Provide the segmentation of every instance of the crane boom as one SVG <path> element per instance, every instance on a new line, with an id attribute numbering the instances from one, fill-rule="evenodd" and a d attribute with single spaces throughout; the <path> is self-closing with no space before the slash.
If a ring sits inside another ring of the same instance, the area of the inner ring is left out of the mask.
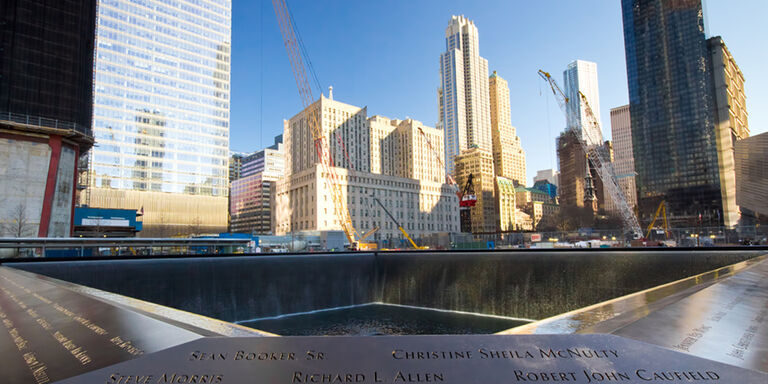
<path id="1" fill-rule="evenodd" d="M 585 118 L 587 126 L 581 127 L 583 135 L 576 135 L 590 162 L 603 182 L 604 191 L 607 191 L 619 213 L 625 230 L 631 233 L 637 239 L 643 235 L 636 216 L 630 207 L 616 180 L 613 168 L 602 148 L 600 138 L 595 136 L 596 132 L 600 132 L 600 125 L 590 106 L 586 96 L 579 91 L 579 97 L 585 108 Z M 561 109 L 573 124 L 582 124 L 579 116 L 574 116 L 574 112 L 569 112 L 567 106 L 572 101 L 568 98 L 549 73 L 539 69 L 538 74 L 549 84 Z M 576 126 L 568 126 L 570 130 L 577 131 L 580 127 Z"/>
<path id="2" fill-rule="evenodd" d="M 395 224 L 401 232 L 410 243 L 414 249 L 426 249 L 429 247 L 424 247 L 418 246 L 415 242 L 400 224 L 396 219 L 386 208 L 380 200 L 375 196 L 371 196 L 373 200 L 379 204 L 386 214 Z"/>
<path id="3" fill-rule="evenodd" d="M 297 37 L 290 16 L 285 0 L 272 0 L 273 5 L 296 83 L 303 105 L 306 121 L 312 133 L 318 162 L 321 166 L 323 178 L 331 196 L 337 218 L 352 248 L 357 249 L 360 243 L 360 237 L 354 227 L 342 193 L 339 178 L 332 164 L 332 159 L 326 138 L 318 121 L 320 112 L 310 111 L 310 107 L 315 101 Z"/>
<path id="4" fill-rule="evenodd" d="M 424 138 L 426 142 L 427 146 L 433 154 L 437 160 L 442 169 L 446 169 L 446 168 L 438 152 L 434 148 L 431 143 L 429 139 L 421 127 L 417 127 L 419 132 Z M 446 182 L 456 188 L 457 196 L 460 192 L 460 188 L 454 178 L 446 171 Z"/>

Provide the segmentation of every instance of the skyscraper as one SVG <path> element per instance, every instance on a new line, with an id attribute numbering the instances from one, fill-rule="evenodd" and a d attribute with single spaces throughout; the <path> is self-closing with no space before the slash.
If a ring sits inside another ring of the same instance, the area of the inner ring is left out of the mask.
<path id="1" fill-rule="evenodd" d="M 718 225 L 723 224 L 718 157 L 713 117 L 713 97 L 711 93 L 711 79 L 701 0 L 666 1 L 662 0 L 622 0 L 622 6 L 633 146 L 635 163 L 638 205 L 641 219 L 649 220 L 662 200 L 666 201 L 668 214 L 673 222 L 689 224 Z"/>
<path id="2" fill-rule="evenodd" d="M 440 69 L 441 85 L 438 90 L 440 115 L 438 126 L 443 128 L 445 133 L 445 152 L 447 173 L 453 174 L 455 157 L 470 147 L 477 147 L 485 151 L 492 152 L 492 144 L 488 74 L 488 61 L 479 55 L 478 30 L 472 21 L 462 16 L 452 16 L 445 33 L 445 50 L 440 57 Z"/>
<path id="3" fill-rule="evenodd" d="M 746 107 L 745 79 L 735 60 L 720 36 L 707 39 L 710 60 L 712 79 L 712 89 L 714 108 L 714 122 L 717 145 L 721 196 L 723 207 L 723 217 L 724 225 L 731 227 L 737 225 L 740 218 L 740 211 L 736 201 L 736 184 L 734 152 L 736 141 L 749 137 L 748 115 Z"/>
<path id="4" fill-rule="evenodd" d="M 217 232 L 227 229 L 230 68 L 231 0 L 180 0 L 176 1 L 146 0 L 139 2 L 124 0 L 100 0 L 98 8 L 93 129 L 98 145 L 92 152 L 88 204 L 98 207 L 144 209 L 144 232 L 146 236 L 186 234 L 191 223 L 205 232 Z"/>
<path id="5" fill-rule="evenodd" d="M 587 160 L 586 153 L 580 143 L 581 139 L 589 145 L 603 145 L 602 132 L 593 125 L 588 123 L 586 104 L 582 102 L 580 94 L 584 94 L 594 117 L 600 122 L 599 99 L 599 94 L 596 63 L 580 60 L 569 63 L 563 74 L 564 80 L 564 91 L 569 100 L 566 106 L 568 112 L 566 130 L 557 140 L 557 148 L 560 176 L 560 186 L 561 205 L 568 207 L 590 207 L 595 214 L 606 207 L 601 181 L 591 163 Z"/>
<path id="6" fill-rule="evenodd" d="M 753 216 L 758 215 L 764 218 L 768 215 L 768 200 L 766 200 L 766 191 L 768 191 L 768 148 L 768 132 L 735 142 L 735 163 L 736 201 L 741 208 L 746 211 L 744 216 Z"/>
<path id="7" fill-rule="evenodd" d="M 26 0 L 0 2 L 0 237 L 68 237 L 72 235 L 78 158 L 93 145 L 91 126 L 92 106 L 93 59 L 96 0 L 79 0 L 57 1 Z"/>
<path id="8" fill-rule="evenodd" d="M 275 137 L 275 143 L 266 148 L 243 157 L 241 164 L 241 176 L 230 184 L 230 232 L 266 234 L 271 233 L 272 219 L 270 204 L 272 192 L 272 186 L 284 173 L 285 167 L 282 135 Z"/>
<path id="9" fill-rule="evenodd" d="M 632 134 L 630 114 L 630 107 L 628 105 L 610 109 L 611 128 L 613 148 L 614 152 L 614 160 L 613 165 L 617 182 L 623 193 L 630 208 L 634 208 L 637 203 L 635 180 L 634 159 L 632 147 Z"/>
<path id="10" fill-rule="evenodd" d="M 516 134 L 516 129 L 511 123 L 511 117 L 509 91 L 507 82 L 494 71 L 489 80 L 491 121 L 492 133 L 492 145 L 495 171 L 497 176 L 501 176 L 511 180 L 519 185 L 526 185 L 526 165 L 525 152 L 522 147 L 520 139 Z"/>
<path id="11" fill-rule="evenodd" d="M 597 63 L 581 60 L 575 60 L 569 64 L 563 74 L 564 78 L 565 94 L 569 98 L 569 102 L 566 106 L 568 111 L 567 124 L 567 129 L 576 128 L 580 138 L 586 140 L 588 144 L 595 145 L 602 144 L 602 133 L 593 126 L 585 123 L 586 106 L 582 101 L 580 97 L 580 93 L 584 94 L 596 119 L 600 124 L 600 110 Z M 582 129 L 592 129 L 583 133 Z"/>

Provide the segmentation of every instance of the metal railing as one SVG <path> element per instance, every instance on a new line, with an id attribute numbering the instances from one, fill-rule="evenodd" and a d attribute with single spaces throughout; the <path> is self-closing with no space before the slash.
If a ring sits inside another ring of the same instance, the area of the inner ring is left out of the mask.
<path id="1" fill-rule="evenodd" d="M 188 238 L 0 238 L 0 258 L 70 257 L 146 256 L 169 255 L 219 254 L 245 252 L 249 251 L 250 239 Z"/>
<path id="2" fill-rule="evenodd" d="M 92 137 L 92 131 L 90 126 L 86 126 L 72 122 L 55 119 L 46 118 L 38 116 L 32 116 L 25 114 L 13 113 L 9 111 L 2 111 L 0 114 L 0 123 L 22 124 L 30 127 L 43 128 L 49 128 L 65 130 L 73 130 Z"/>

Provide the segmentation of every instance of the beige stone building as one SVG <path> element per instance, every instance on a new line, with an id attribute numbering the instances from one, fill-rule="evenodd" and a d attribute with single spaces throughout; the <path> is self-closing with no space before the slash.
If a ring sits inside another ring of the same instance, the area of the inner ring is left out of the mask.
<path id="1" fill-rule="evenodd" d="M 512 180 L 501 176 L 496 176 L 496 208 L 498 213 L 499 225 L 498 229 L 500 232 L 519 231 L 529 231 L 534 229 L 534 220 L 526 211 L 526 205 L 519 206 L 519 188 L 526 189 Z M 530 193 L 528 193 L 528 198 L 530 198 Z"/>
<path id="2" fill-rule="evenodd" d="M 352 224 L 360 235 L 376 227 L 380 228 L 365 241 L 378 241 L 382 246 L 397 247 L 409 246 L 396 226 L 373 197 L 377 197 L 413 238 L 436 232 L 459 232 L 458 200 L 454 187 L 444 183 L 445 171 L 427 148 L 425 138 L 418 132 L 421 127 L 433 145 L 443 147 L 442 132 L 411 119 L 399 120 L 378 116 L 367 118 L 367 110 L 323 97 L 308 108 L 319 120 L 325 138 L 329 142 L 330 152 L 335 165 L 330 171 L 335 175 L 345 210 L 349 212 Z M 277 236 L 299 231 L 340 230 L 341 225 L 323 167 L 316 163 L 317 155 L 304 111 L 284 123 L 284 138 L 286 175 L 275 183 L 272 204 L 274 222 L 272 230 Z M 343 140 L 336 140 L 337 133 Z"/>
<path id="3" fill-rule="evenodd" d="M 448 184 L 383 175 L 366 172 L 357 172 L 342 168 L 335 168 L 344 202 L 350 214 L 354 228 L 361 234 L 375 227 L 381 228 L 367 240 L 388 240 L 390 245 L 401 245 L 399 241 L 404 239 L 397 227 L 374 200 L 373 196 L 377 197 L 414 239 L 433 232 L 459 232 L 458 201 L 452 187 Z M 320 166 L 316 165 L 281 179 L 277 182 L 272 204 L 274 215 L 273 233 L 280 235 L 309 230 L 341 230 L 329 189 Z"/>
<path id="4" fill-rule="evenodd" d="M 442 131 L 423 125 L 420 121 L 409 119 L 403 120 L 391 119 L 381 116 L 374 116 L 368 119 L 370 135 L 370 171 L 373 173 L 442 183 L 445 179 L 445 169 L 439 165 L 439 161 L 435 158 L 435 154 L 429 148 L 428 142 L 440 155 L 444 147 Z M 419 131 L 424 132 L 423 136 Z"/>
<path id="5" fill-rule="evenodd" d="M 736 141 L 749 137 L 748 116 L 746 106 L 746 96 L 744 86 L 745 79 L 734 59 L 720 36 L 707 39 L 708 48 L 712 65 L 712 82 L 714 90 L 715 116 L 714 124 L 715 128 L 724 226 L 732 227 L 737 225 L 740 217 L 740 212 L 736 200 L 736 190 L 734 148 Z"/>
<path id="6" fill-rule="evenodd" d="M 284 122 L 285 169 L 288 174 L 293 174 L 314 167 L 318 160 L 313 133 L 310 129 L 309 119 L 316 118 L 333 163 L 336 167 L 350 169 L 363 172 L 370 172 L 369 140 L 367 116 L 367 108 L 361 108 L 333 100 L 332 93 L 329 98 L 321 95 L 320 99 L 308 107 L 311 113 L 301 112 Z"/>
<path id="7" fill-rule="evenodd" d="M 516 134 L 516 129 L 511 123 L 511 115 L 508 82 L 502 78 L 494 71 L 489 80 L 490 102 L 490 113 L 492 133 L 492 146 L 495 174 L 512 180 L 520 185 L 526 185 L 526 164 L 525 153 L 521 145 L 520 139 Z"/>
<path id="8" fill-rule="evenodd" d="M 470 174 L 473 174 L 473 179 L 474 191 L 477 197 L 477 202 L 475 206 L 471 208 L 471 229 L 473 233 L 485 233 L 498 231 L 498 215 L 496 209 L 497 204 L 495 195 L 496 183 L 493 165 L 493 157 L 490 152 L 477 148 L 470 148 L 455 158 L 455 162 L 456 182 L 461 186 L 465 185 Z"/>
<path id="9" fill-rule="evenodd" d="M 509 231 L 513 231 L 517 229 L 516 220 L 516 213 L 517 209 L 516 204 L 515 186 L 512 180 L 500 176 L 496 176 L 495 191 L 497 205 L 496 207 L 499 219 L 499 231 L 504 232 Z"/>
<path id="10" fill-rule="evenodd" d="M 556 198 L 551 197 L 547 192 L 534 188 L 528 188 L 521 186 L 515 187 L 516 206 L 518 210 L 527 214 L 529 219 L 518 218 L 518 225 L 521 230 L 532 230 L 536 228 L 543 218 L 559 214 L 560 207 Z M 526 220 L 530 220 L 531 224 L 529 229 L 526 225 Z"/>

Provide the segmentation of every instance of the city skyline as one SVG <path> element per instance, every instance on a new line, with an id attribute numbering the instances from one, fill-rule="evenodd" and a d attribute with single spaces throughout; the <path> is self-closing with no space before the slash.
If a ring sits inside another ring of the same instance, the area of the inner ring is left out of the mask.
<path id="1" fill-rule="evenodd" d="M 365 104 L 387 116 L 408 116 L 433 126 L 438 121 L 435 91 L 440 86 L 438 56 L 445 44 L 443 31 L 452 14 L 462 14 L 474 21 L 480 31 L 483 44 L 481 55 L 489 60 L 489 73 L 496 69 L 509 81 L 512 119 L 528 156 L 528 179 L 538 170 L 558 167 L 553 140 L 565 126 L 565 119 L 535 73 L 538 68 L 557 73 L 574 59 L 595 61 L 600 69 L 601 116 L 604 138 L 610 130 L 609 110 L 628 102 L 620 4 L 600 2 L 597 6 L 576 7 L 565 3 L 553 10 L 542 5 L 501 3 L 495 6 L 457 2 L 441 3 L 441 11 L 436 12 L 429 1 L 412 6 L 404 3 L 394 3 L 386 7 L 373 4 L 352 4 L 320 6 L 304 2 L 289 3 L 325 94 L 327 86 L 334 85 L 337 96 L 354 103 Z M 265 146 L 282 128 L 282 119 L 291 116 L 300 105 L 270 2 L 247 5 L 235 4 L 233 26 L 232 150 L 251 151 Z M 729 8 L 722 2 L 710 1 L 706 4 L 708 35 L 722 35 L 743 71 L 746 79 L 747 101 L 753 135 L 768 129 L 763 123 L 768 117 L 759 107 L 768 97 L 760 85 L 768 82 L 757 69 L 763 53 L 750 48 L 748 21 L 737 25 L 728 22 L 728 16 L 737 13 L 751 17 L 766 6 L 757 2 L 740 2 Z M 566 44 L 556 39 L 558 32 L 576 25 L 581 29 L 582 41 L 593 40 L 595 44 Z M 389 20 L 388 14 L 396 15 L 406 28 L 396 31 L 381 20 Z M 606 22 L 581 25 L 573 13 L 589 18 L 600 16 Z M 509 30 L 521 31 L 527 26 L 520 39 L 510 38 Z M 362 31 L 358 34 L 342 33 L 347 29 Z M 513 27 L 515 19 L 520 21 L 519 29 Z M 376 18 L 354 16 L 376 14 Z M 247 24 L 252 33 L 243 33 Z"/>

